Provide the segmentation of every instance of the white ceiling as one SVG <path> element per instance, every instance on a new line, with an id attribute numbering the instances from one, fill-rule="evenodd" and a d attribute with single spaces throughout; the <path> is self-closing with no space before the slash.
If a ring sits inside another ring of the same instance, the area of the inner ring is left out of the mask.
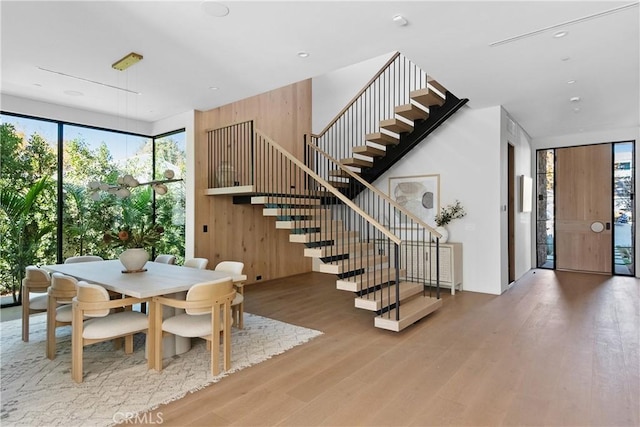
<path id="1" fill-rule="evenodd" d="M 271 2 L 222 1 L 230 10 L 225 18 L 206 14 L 200 1 L 0 1 L 1 25 L 1 93 L 89 110 L 153 121 L 194 109 L 206 110 L 394 51 L 400 51 L 461 98 L 469 98 L 472 109 L 502 104 L 533 138 L 640 126 L 639 13 L 638 1 L 510 1 L 479 1 Z M 144 60 L 123 72 L 112 69 L 111 64 L 131 51 L 144 55 Z M 509 43 L 491 47 L 491 42 L 550 27 L 555 27 Z M 135 96 L 118 89 L 41 70 L 47 69 L 142 93 Z M 557 25 L 630 4 L 634 6 L 573 24 Z M 403 28 L 394 24 L 391 17 L 401 13 L 410 23 Z M 566 37 L 554 39 L 553 34 L 561 30 L 569 31 Z M 305 60 L 296 56 L 299 50 L 311 53 Z M 577 104 L 568 100 L 575 96 L 581 97 Z"/>

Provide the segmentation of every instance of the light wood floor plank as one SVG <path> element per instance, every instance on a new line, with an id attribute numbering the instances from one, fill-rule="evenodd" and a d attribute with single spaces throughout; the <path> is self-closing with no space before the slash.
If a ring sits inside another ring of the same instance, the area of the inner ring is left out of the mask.
<path id="1" fill-rule="evenodd" d="M 453 296 L 443 292 L 444 307 L 399 334 L 373 328 L 373 314 L 353 307 L 353 294 L 335 289 L 335 276 L 313 273 L 245 287 L 245 311 L 324 331 L 324 335 L 274 358 L 234 374 L 209 387 L 155 410 L 162 413 L 164 425 L 253 425 L 309 426 L 400 425 L 455 425 L 640 426 L 639 406 L 640 396 L 640 283 L 635 279 L 533 269 L 501 296 L 461 292 Z"/>

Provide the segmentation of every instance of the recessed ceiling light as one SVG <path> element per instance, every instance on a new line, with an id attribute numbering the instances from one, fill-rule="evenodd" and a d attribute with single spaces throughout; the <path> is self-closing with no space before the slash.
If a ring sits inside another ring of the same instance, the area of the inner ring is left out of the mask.
<path id="1" fill-rule="evenodd" d="M 395 15 L 392 19 L 396 25 L 401 26 L 406 26 L 408 23 L 407 19 L 405 18 L 401 15 Z"/>
<path id="2" fill-rule="evenodd" d="M 304 51 L 301 51 L 297 53 L 297 57 L 298 56 L 301 58 L 305 58 L 309 57 L 310 54 L 309 53 Z"/>
<path id="3" fill-rule="evenodd" d="M 209 87 L 210 90 L 217 90 L 220 88 L 213 86 Z"/>
<path id="4" fill-rule="evenodd" d="M 82 96 L 83 94 L 83 93 L 78 91 L 72 90 L 66 90 L 63 92 L 67 95 L 72 96 Z"/>
<path id="5" fill-rule="evenodd" d="M 580 101 L 580 97 L 576 96 L 575 97 L 571 97 L 570 100 L 570 102 L 578 102 Z"/>
<path id="6" fill-rule="evenodd" d="M 558 31 L 560 32 L 556 32 L 553 36 L 555 38 L 560 38 L 564 37 L 569 34 L 568 33 L 567 31 Z"/>
<path id="7" fill-rule="evenodd" d="M 576 83 L 576 80 L 571 80 L 567 81 L 567 84 L 572 84 Z"/>
<path id="8" fill-rule="evenodd" d="M 205 13 L 215 17 L 223 17 L 229 15 L 229 8 L 223 4 L 213 1 L 208 1 L 206 0 L 201 2 L 201 7 Z"/>

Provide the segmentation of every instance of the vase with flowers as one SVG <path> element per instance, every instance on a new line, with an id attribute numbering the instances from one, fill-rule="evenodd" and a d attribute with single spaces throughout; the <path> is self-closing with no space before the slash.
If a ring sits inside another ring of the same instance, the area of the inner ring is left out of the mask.
<path id="1" fill-rule="evenodd" d="M 455 219 L 460 219 L 466 215 L 464 208 L 458 199 L 455 204 L 451 204 L 441 209 L 440 213 L 435 216 L 435 221 L 437 226 L 436 229 L 437 232 L 443 236 L 439 239 L 441 243 L 446 243 L 448 239 L 449 234 L 445 226 Z"/>
<path id="2" fill-rule="evenodd" d="M 156 225 L 151 225 L 145 226 L 143 225 L 139 227 L 125 226 L 121 227 L 116 230 L 109 230 L 104 233 L 103 240 L 106 244 L 112 245 L 114 247 L 121 247 L 125 249 L 118 257 L 125 268 L 124 273 L 140 272 L 144 270 L 144 266 L 149 259 L 149 255 L 145 248 L 154 246 L 161 238 L 164 231 L 163 227 Z"/>

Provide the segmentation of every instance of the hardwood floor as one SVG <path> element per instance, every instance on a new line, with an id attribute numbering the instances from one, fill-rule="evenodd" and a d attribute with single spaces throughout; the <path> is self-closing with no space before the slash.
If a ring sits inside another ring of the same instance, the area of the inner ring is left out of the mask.
<path id="1" fill-rule="evenodd" d="M 325 274 L 313 273 L 245 287 L 245 311 L 324 331 L 324 335 L 272 359 L 229 376 L 218 383 L 147 414 L 147 421 L 162 418 L 163 425 L 311 426 L 315 425 L 338 426 L 511 425 L 640 426 L 640 315 L 639 280 L 631 278 L 532 270 L 500 297 L 460 291 L 454 297 L 443 291 L 444 307 L 399 334 L 374 328 L 372 313 L 353 308 L 353 294 L 335 289 L 335 278 Z"/>

